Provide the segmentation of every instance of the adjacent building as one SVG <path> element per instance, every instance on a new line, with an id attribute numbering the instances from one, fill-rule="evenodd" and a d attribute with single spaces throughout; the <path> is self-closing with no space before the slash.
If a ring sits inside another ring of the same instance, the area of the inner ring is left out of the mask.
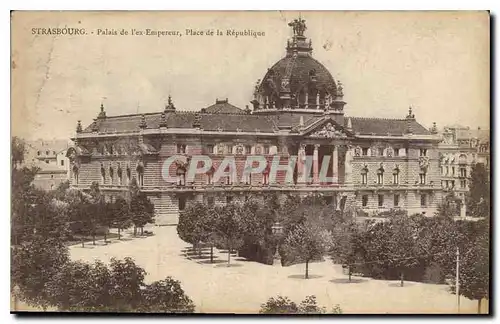
<path id="1" fill-rule="evenodd" d="M 436 130 L 429 130 L 419 124 L 411 108 L 402 107 L 400 117 L 395 119 L 368 118 L 351 116 L 347 112 L 343 86 L 324 66 L 313 57 L 313 47 L 304 34 L 306 28 L 304 19 L 297 19 L 290 23 L 294 36 L 286 42 L 285 56 L 265 72 L 262 79 L 257 81 L 249 107 L 242 109 L 229 104 L 228 100 L 216 100 L 216 104 L 196 111 L 180 111 L 170 97 L 165 108 L 142 114 L 108 116 L 102 104 L 95 120 L 85 128 L 78 122 L 73 146 L 68 151 L 72 187 L 88 190 L 93 181 L 99 182 L 102 193 L 109 197 L 126 194 L 130 181 L 134 178 L 156 206 L 157 224 L 171 224 L 177 222 L 179 212 L 189 200 L 197 200 L 212 204 L 221 204 L 234 200 L 243 200 L 251 196 L 262 197 L 271 193 L 305 195 L 314 192 L 326 195 L 339 209 L 351 204 L 371 214 L 394 208 L 403 208 L 412 213 L 417 212 L 432 215 L 442 199 L 441 174 L 438 146 L 441 139 Z M 269 162 L 278 157 L 281 165 L 288 165 L 291 156 L 299 156 L 293 171 L 293 182 L 287 183 L 285 171 L 278 171 L 275 182 L 269 183 L 269 169 L 242 179 L 246 158 L 251 155 L 264 155 Z M 181 157 L 190 157 L 202 154 L 211 157 L 214 168 L 186 183 L 186 166 Z M 237 177 L 230 176 L 213 183 L 213 171 L 227 155 L 235 156 Z M 179 161 L 171 165 L 168 170 L 163 170 L 163 162 L 173 156 L 179 156 Z M 313 156 L 313 167 L 308 169 L 305 162 L 306 156 Z M 165 173 L 179 180 L 174 184 L 165 180 Z M 324 171 L 331 180 L 324 182 L 318 175 Z M 302 181 L 305 172 L 311 179 Z M 326 165 L 326 170 L 320 170 L 321 165 Z"/>
<path id="2" fill-rule="evenodd" d="M 481 163 L 485 165 L 488 170 L 490 167 L 490 143 L 489 130 L 473 129 L 459 125 L 454 125 L 450 126 L 446 126 L 442 134 L 442 140 L 439 145 L 439 163 L 441 178 L 441 185 L 445 194 L 450 192 L 461 199 L 465 202 L 466 195 L 469 190 L 469 179 L 471 174 L 472 166 L 476 163 Z M 462 202 L 461 216 L 466 216 L 465 203 Z"/>
<path id="3" fill-rule="evenodd" d="M 69 179 L 69 170 L 70 162 L 66 155 L 67 155 L 67 151 L 70 146 L 69 142 L 65 140 L 44 140 L 41 139 L 33 141 L 26 141 L 25 164 L 31 166 L 36 166 L 39 170 L 35 177 L 33 184 L 38 188 L 45 190 L 51 190 L 56 188 L 61 183 Z"/>

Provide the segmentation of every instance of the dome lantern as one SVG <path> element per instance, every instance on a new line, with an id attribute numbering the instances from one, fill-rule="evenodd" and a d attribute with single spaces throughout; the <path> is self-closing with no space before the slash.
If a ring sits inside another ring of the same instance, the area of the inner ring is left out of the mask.
<path id="1" fill-rule="evenodd" d="M 284 111 L 302 113 L 323 113 L 343 115 L 343 99 L 342 86 L 336 83 L 328 69 L 312 57 L 312 41 L 307 39 L 304 34 L 307 28 L 305 20 L 300 17 L 287 24 L 292 30 L 292 36 L 286 43 L 286 55 L 266 71 L 263 78 L 258 80 L 254 90 L 252 104 L 254 113 L 264 114 L 277 113 Z"/>

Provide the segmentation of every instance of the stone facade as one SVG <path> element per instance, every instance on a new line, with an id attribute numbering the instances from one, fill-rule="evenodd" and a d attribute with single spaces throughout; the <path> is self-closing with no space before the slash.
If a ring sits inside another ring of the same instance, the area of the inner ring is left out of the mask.
<path id="1" fill-rule="evenodd" d="M 432 215 L 441 199 L 442 191 L 440 180 L 438 146 L 440 138 L 417 122 L 411 108 L 405 118 L 395 119 L 362 118 L 346 116 L 344 112 L 343 87 L 339 80 L 335 81 L 328 70 L 312 57 L 312 47 L 296 20 L 293 24 L 294 36 L 287 43 L 286 56 L 267 71 L 255 87 L 251 110 L 238 108 L 228 104 L 228 100 L 216 101 L 216 105 L 194 112 L 178 111 L 170 97 L 163 111 L 137 115 L 107 116 L 103 106 L 94 122 L 84 129 L 78 122 L 74 148 L 68 149 L 72 186 L 88 191 L 92 182 L 97 181 L 106 196 L 125 195 L 131 178 L 136 178 L 143 192 L 147 193 L 155 206 L 158 224 L 176 224 L 179 212 L 189 200 L 203 201 L 209 204 L 222 204 L 235 200 L 243 201 L 251 196 L 263 197 L 272 193 L 305 195 L 315 192 L 331 197 L 339 209 L 351 204 L 372 214 L 395 207 Z M 290 172 L 278 171 L 273 182 L 267 168 L 262 172 L 243 179 L 247 156 L 264 156 L 270 165 L 273 159 L 286 168 L 292 156 L 298 156 L 297 162 Z M 186 182 L 184 159 L 190 159 L 199 155 L 209 156 L 213 162 L 213 169 L 197 175 L 192 182 Z M 221 178 L 217 183 L 212 182 L 213 174 L 226 156 L 233 156 L 236 165 L 235 176 Z M 177 161 L 164 170 L 164 162 L 173 157 Z M 312 167 L 308 169 L 306 156 L 312 157 Z M 176 184 L 166 180 L 167 175 L 176 179 Z M 318 176 L 323 173 L 331 179 L 326 181 Z M 292 182 L 286 181 L 287 173 L 291 176 Z"/>

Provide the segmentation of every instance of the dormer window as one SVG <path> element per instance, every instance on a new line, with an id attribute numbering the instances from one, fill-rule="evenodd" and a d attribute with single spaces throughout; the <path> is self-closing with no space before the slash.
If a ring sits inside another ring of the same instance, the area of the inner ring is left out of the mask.
<path id="1" fill-rule="evenodd" d="M 368 148 L 362 148 L 362 156 L 368 156 Z"/>
<path id="2" fill-rule="evenodd" d="M 420 149 L 420 156 L 427 156 L 427 149 Z"/>
<path id="3" fill-rule="evenodd" d="M 208 145 L 207 146 L 207 153 L 210 154 L 215 154 L 214 149 L 215 151 L 215 146 L 211 144 L 210 144 Z"/>
<path id="4" fill-rule="evenodd" d="M 383 148 L 379 148 L 378 151 L 378 155 L 380 156 L 384 156 L 384 149 Z"/>
<path id="5" fill-rule="evenodd" d="M 267 155 L 269 154 L 270 150 L 270 149 L 269 145 L 265 145 L 264 148 L 264 154 Z"/>
<path id="6" fill-rule="evenodd" d="M 251 153 L 251 147 L 250 145 L 246 145 L 245 148 L 245 154 L 250 155 Z"/>

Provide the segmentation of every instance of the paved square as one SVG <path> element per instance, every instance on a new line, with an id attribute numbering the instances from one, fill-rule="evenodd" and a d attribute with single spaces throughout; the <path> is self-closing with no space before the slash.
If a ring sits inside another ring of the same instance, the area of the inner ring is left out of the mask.
<path id="1" fill-rule="evenodd" d="M 448 292 L 448 286 L 411 282 L 405 282 L 405 287 L 401 288 L 398 281 L 375 280 L 368 278 L 353 277 L 353 283 L 347 283 L 347 276 L 343 274 L 340 265 L 333 265 L 330 260 L 310 265 L 311 280 L 302 279 L 304 274 L 304 263 L 288 267 L 265 265 L 235 257 L 230 262 L 236 266 L 226 267 L 222 260 L 227 261 L 227 254 L 216 251 L 215 256 L 218 263 L 208 264 L 208 257 L 200 260 L 187 259 L 183 250 L 191 246 L 179 238 L 175 227 L 153 227 L 154 236 L 115 241 L 107 246 L 75 245 L 70 248 L 72 258 L 87 261 L 98 259 L 108 263 L 111 257 L 122 258 L 130 256 L 148 272 L 146 282 L 164 279 L 169 275 L 181 281 L 183 287 L 195 304 L 197 312 L 258 312 L 261 304 L 271 297 L 283 295 L 298 303 L 308 295 L 316 295 L 319 304 L 329 311 L 338 303 L 345 313 L 456 313 L 456 297 Z M 461 297 L 461 313 L 475 313 L 477 309 L 477 302 Z"/>

